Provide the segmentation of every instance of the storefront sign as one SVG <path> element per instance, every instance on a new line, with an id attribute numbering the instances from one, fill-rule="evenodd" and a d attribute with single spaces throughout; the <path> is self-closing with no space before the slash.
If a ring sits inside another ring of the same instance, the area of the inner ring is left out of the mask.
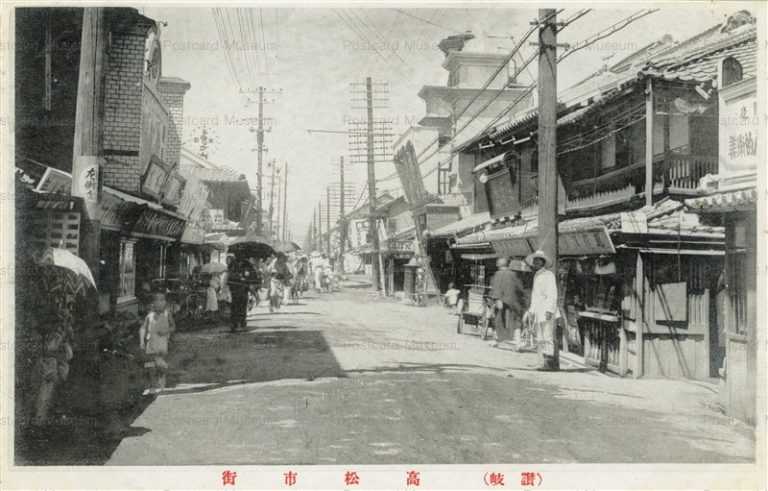
<path id="1" fill-rule="evenodd" d="M 607 230 L 604 226 L 596 229 L 564 232 L 559 235 L 559 254 L 565 256 L 597 255 L 600 254 L 611 254 L 615 253 L 615 249 Z"/>
<path id="2" fill-rule="evenodd" d="M 172 172 L 168 177 L 162 193 L 163 197 L 162 202 L 171 205 L 179 205 L 181 202 L 182 195 L 186 180 L 176 172 Z"/>
<path id="3" fill-rule="evenodd" d="M 181 219 L 161 212 L 153 209 L 145 208 L 132 228 L 132 232 L 137 233 L 171 238 L 176 239 L 180 238 L 183 233 L 185 225 L 185 221 Z"/>
<path id="4" fill-rule="evenodd" d="M 126 201 L 115 195 L 112 192 L 108 191 L 103 194 L 97 215 L 102 227 L 126 231 L 131 228 L 136 219 L 137 219 L 141 209 L 141 205 L 130 201 Z"/>
<path id="5" fill-rule="evenodd" d="M 99 157 L 95 156 L 80 156 L 75 159 L 73 166 L 73 174 L 74 178 L 71 191 L 72 196 L 82 197 L 86 204 L 98 202 L 100 191 L 99 187 L 100 179 Z"/>
<path id="6" fill-rule="evenodd" d="M 414 252 L 414 244 L 413 240 L 390 240 L 388 243 L 388 248 L 392 251 Z"/>
<path id="7" fill-rule="evenodd" d="M 47 193 L 70 194 L 72 186 L 71 176 L 66 173 L 50 167 L 47 167 L 43 175 L 37 185 L 35 191 L 43 193 Z"/>
<path id="8" fill-rule="evenodd" d="M 218 228 L 224 225 L 224 213 L 223 209 L 209 209 L 208 212 L 209 218 L 209 222 L 213 228 Z"/>
<path id="9" fill-rule="evenodd" d="M 757 169 L 757 153 L 759 133 L 759 116 L 756 97 L 756 82 L 752 81 L 740 82 L 722 89 L 719 113 L 719 173 L 724 174 Z"/>
<path id="10" fill-rule="evenodd" d="M 142 179 L 141 188 L 142 193 L 146 194 L 153 197 L 158 200 L 162 199 L 162 195 L 168 176 L 168 170 L 166 165 L 159 159 L 153 156 Z"/>

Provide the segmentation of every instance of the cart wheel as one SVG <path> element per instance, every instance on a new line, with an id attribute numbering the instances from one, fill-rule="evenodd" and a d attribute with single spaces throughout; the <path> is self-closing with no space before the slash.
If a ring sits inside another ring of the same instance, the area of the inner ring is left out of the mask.
<path id="1" fill-rule="evenodd" d="M 488 333 L 490 326 L 490 321 L 485 315 L 482 322 L 481 339 L 484 341 L 488 339 Z"/>
<path id="2" fill-rule="evenodd" d="M 461 335 L 462 331 L 464 323 L 464 318 L 463 314 L 460 313 L 458 316 L 457 325 L 457 333 Z"/>

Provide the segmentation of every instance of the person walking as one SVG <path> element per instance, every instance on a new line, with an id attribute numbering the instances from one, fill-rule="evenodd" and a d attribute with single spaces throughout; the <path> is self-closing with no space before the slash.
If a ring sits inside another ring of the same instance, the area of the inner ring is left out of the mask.
<path id="1" fill-rule="evenodd" d="M 523 322 L 531 322 L 535 329 L 537 342 L 537 350 L 541 358 L 540 370 L 548 370 L 553 368 L 552 359 L 554 352 L 554 326 L 560 316 L 558 305 L 557 281 L 554 273 L 549 269 L 552 265 L 552 261 L 542 250 L 538 250 L 526 257 L 525 262 L 535 271 L 531 296 L 530 306 L 524 315 Z"/>
<path id="2" fill-rule="evenodd" d="M 150 394 L 157 394 L 165 388 L 168 365 L 164 358 L 168 353 L 168 346 L 170 335 L 175 329 L 175 323 L 172 315 L 168 308 L 165 292 L 155 292 L 153 296 L 151 308 L 140 329 L 140 349 L 147 355 L 147 360 L 144 365 L 149 373 L 149 387 L 147 391 Z"/>
<path id="3" fill-rule="evenodd" d="M 497 260 L 498 269 L 492 278 L 490 296 L 494 301 L 497 314 L 495 318 L 496 341 L 493 346 L 498 346 L 500 342 L 511 338 L 519 349 L 520 329 L 525 308 L 524 303 L 524 292 L 522 279 L 519 277 L 519 273 L 510 269 L 508 259 L 503 257 Z"/>
<path id="4" fill-rule="evenodd" d="M 211 275 L 206 293 L 206 317 L 210 320 L 216 320 L 219 310 L 217 293 L 220 286 L 220 281 L 219 274 L 211 274 Z"/>
<path id="5" fill-rule="evenodd" d="M 257 281 L 257 271 L 249 261 L 241 261 L 233 260 L 229 266 L 229 273 L 230 277 L 229 281 L 232 299 L 230 316 L 231 332 L 236 332 L 241 329 L 245 329 L 247 325 L 247 314 L 248 310 L 250 286 Z"/>
<path id="6" fill-rule="evenodd" d="M 226 258 L 227 271 L 222 272 L 220 279 L 220 285 L 218 295 L 219 308 L 225 307 L 232 302 L 231 293 L 228 283 L 229 275 L 229 271 L 232 267 L 234 261 L 234 257 L 229 254 Z"/>

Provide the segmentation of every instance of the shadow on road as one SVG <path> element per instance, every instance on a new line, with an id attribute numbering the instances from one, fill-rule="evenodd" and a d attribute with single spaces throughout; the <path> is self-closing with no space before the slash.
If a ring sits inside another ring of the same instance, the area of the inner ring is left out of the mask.
<path id="1" fill-rule="evenodd" d="M 321 331 L 317 330 L 295 330 L 300 326 L 286 325 L 266 325 L 261 327 L 271 330 L 262 332 L 257 330 L 235 334 L 226 334 L 212 338 L 204 338 L 197 336 L 178 336 L 168 360 L 170 368 L 167 379 L 167 386 L 173 393 L 198 392 L 234 385 L 289 379 L 313 380 L 320 377 L 346 377 L 345 373 L 340 366 Z"/>

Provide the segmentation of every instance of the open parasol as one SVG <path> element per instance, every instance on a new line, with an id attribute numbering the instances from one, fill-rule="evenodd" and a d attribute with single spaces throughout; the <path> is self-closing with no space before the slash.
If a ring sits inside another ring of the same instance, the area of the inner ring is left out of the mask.
<path id="1" fill-rule="evenodd" d="M 295 252 L 301 250 L 301 247 L 293 241 L 281 241 L 276 244 L 275 248 L 278 252 L 289 253 Z"/>
<path id="2" fill-rule="evenodd" d="M 245 235 L 237 238 L 229 246 L 229 251 L 233 253 L 237 256 L 257 257 L 266 257 L 275 252 L 275 244 L 268 238 L 255 232 L 250 232 Z"/>
<path id="3" fill-rule="evenodd" d="M 203 273 L 221 273 L 228 270 L 227 265 L 220 263 L 207 263 L 201 267 L 200 272 Z"/>
<path id="4" fill-rule="evenodd" d="M 70 271 L 85 279 L 89 285 L 96 289 L 95 282 L 89 267 L 82 259 L 69 251 L 61 248 L 48 247 L 43 252 L 36 262 L 40 266 L 51 266 L 65 269 Z"/>

